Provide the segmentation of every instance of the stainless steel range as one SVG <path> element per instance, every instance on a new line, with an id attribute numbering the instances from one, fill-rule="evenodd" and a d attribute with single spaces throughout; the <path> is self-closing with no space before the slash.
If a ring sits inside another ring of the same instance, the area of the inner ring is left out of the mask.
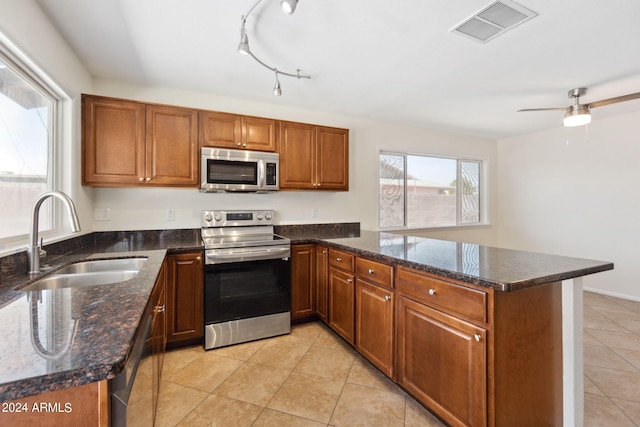
<path id="1" fill-rule="evenodd" d="M 227 211 L 207 210 L 202 212 L 202 236 L 205 248 L 205 350 L 288 333 L 290 332 L 290 240 L 274 234 L 274 210 L 248 211 L 231 210 Z"/>

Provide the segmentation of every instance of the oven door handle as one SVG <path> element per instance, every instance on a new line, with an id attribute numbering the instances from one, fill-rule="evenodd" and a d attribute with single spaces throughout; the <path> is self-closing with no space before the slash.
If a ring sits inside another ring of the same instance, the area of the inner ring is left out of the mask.
<path id="1" fill-rule="evenodd" d="M 227 250 L 207 250 L 205 253 L 206 261 L 206 265 L 239 262 L 287 258 L 290 256 L 290 247 L 270 247 L 268 248 L 259 248 L 239 251 L 235 250 L 231 251 Z"/>

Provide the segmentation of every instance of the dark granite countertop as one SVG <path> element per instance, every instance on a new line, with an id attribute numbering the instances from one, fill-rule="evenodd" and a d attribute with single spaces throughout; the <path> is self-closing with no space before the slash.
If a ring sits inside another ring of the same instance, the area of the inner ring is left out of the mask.
<path id="1" fill-rule="evenodd" d="M 315 243 L 322 243 L 328 246 L 354 252 L 359 255 L 396 265 L 400 265 L 500 291 L 511 291 L 542 284 L 574 278 L 613 269 L 613 263 L 608 262 L 482 246 L 475 244 L 441 240 L 390 233 L 361 230 L 357 237 L 338 237 L 326 236 L 318 238 Z"/>
<path id="2" fill-rule="evenodd" d="M 166 254 L 203 249 L 199 230 L 95 233 L 66 241 L 60 247 L 46 247 L 49 254 L 45 259 L 52 269 L 34 278 L 25 273 L 11 274 L 6 260 L 0 283 L 0 387 L 0 401 L 6 401 L 41 393 L 113 378 L 121 372 L 128 358 L 132 342 Z M 115 284 L 76 288 L 25 292 L 14 289 L 55 272 L 60 267 L 83 259 L 99 259 L 121 257 L 147 257 L 146 261 L 137 276 L 127 281 Z M 13 268 L 19 271 L 27 271 L 20 254 L 11 261 Z"/>

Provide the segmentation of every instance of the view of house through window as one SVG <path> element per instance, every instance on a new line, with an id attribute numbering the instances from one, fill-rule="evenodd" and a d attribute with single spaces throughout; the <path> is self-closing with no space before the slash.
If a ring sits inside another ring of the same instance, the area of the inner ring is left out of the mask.
<path id="1" fill-rule="evenodd" d="M 31 210 L 34 201 L 39 194 L 51 188 L 50 160 L 52 149 L 52 120 L 55 104 L 54 98 L 50 96 L 32 80 L 23 74 L 6 59 L 0 56 L 0 154 L 0 220 L 0 239 L 5 239 L 29 233 Z M 41 231 L 53 228 L 53 215 L 50 200 L 42 206 L 39 227 Z"/>
<path id="2" fill-rule="evenodd" d="M 379 158 L 379 186 L 380 228 L 396 227 L 419 228 L 453 226 L 480 223 L 481 219 L 480 208 L 480 189 L 481 161 L 455 159 L 400 153 L 381 152 Z"/>

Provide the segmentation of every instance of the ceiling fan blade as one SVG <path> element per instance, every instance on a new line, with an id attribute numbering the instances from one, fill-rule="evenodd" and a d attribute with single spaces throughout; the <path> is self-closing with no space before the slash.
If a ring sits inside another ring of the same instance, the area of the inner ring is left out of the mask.
<path id="1" fill-rule="evenodd" d="M 567 109 L 564 107 L 557 107 L 555 108 L 540 108 L 526 109 L 522 109 L 516 111 L 518 112 L 522 112 L 541 111 L 564 111 Z"/>
<path id="2" fill-rule="evenodd" d="M 593 102 L 586 105 L 590 108 L 594 108 L 608 105 L 616 103 L 628 101 L 640 98 L 640 92 L 636 93 L 607 99 Z"/>

